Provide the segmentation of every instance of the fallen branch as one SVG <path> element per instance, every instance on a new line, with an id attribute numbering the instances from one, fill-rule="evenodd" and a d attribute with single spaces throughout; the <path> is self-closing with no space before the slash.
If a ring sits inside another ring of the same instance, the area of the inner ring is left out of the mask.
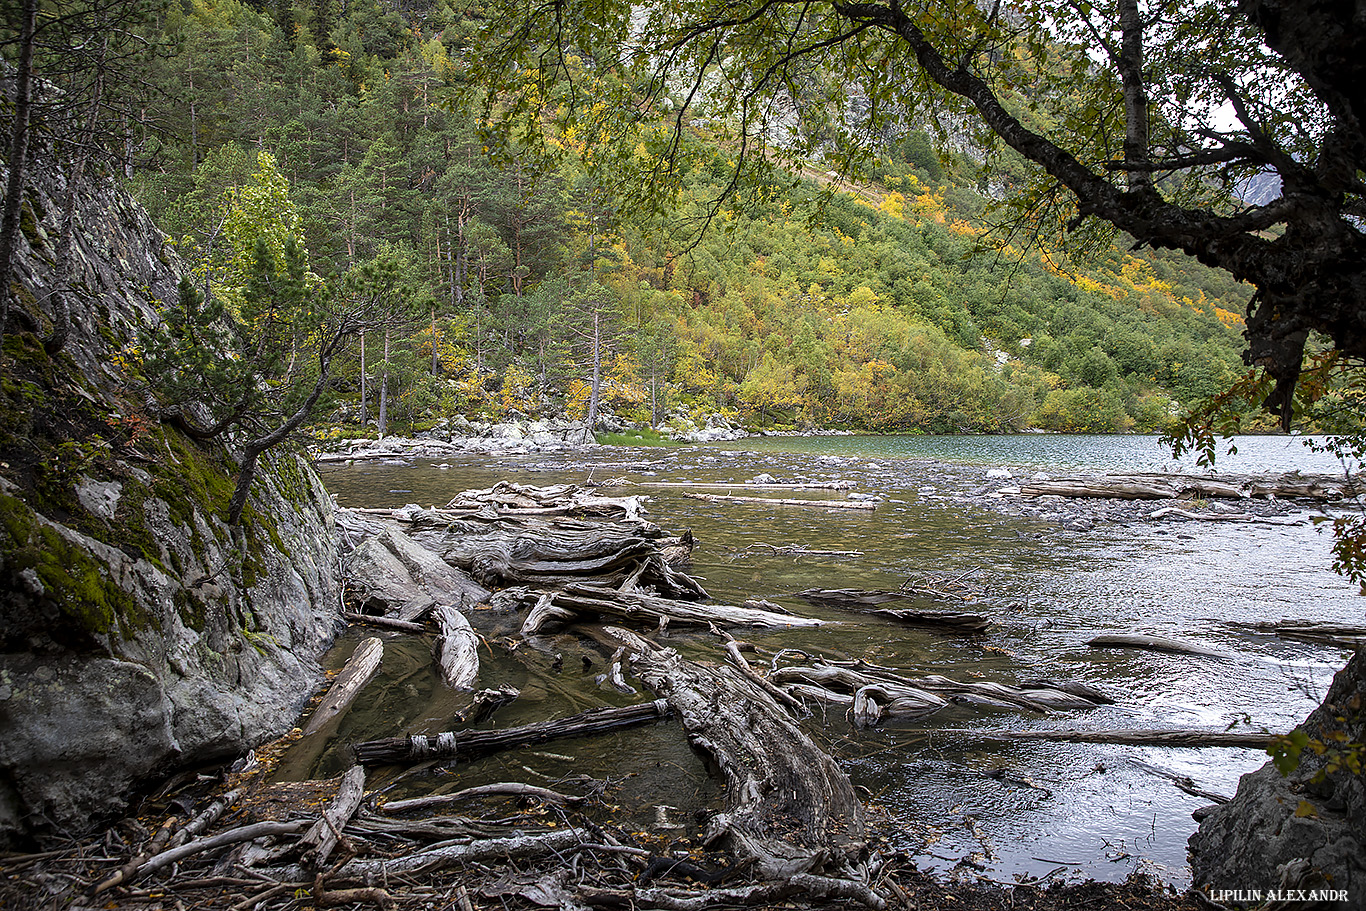
<path id="1" fill-rule="evenodd" d="M 549 593 L 525 588 L 506 589 L 494 596 L 494 603 L 533 604 L 522 629 L 522 636 L 535 635 L 545 621 L 553 619 L 564 620 L 579 614 L 615 617 L 657 627 L 661 619 L 671 623 L 708 626 L 817 627 L 824 625 L 827 621 L 757 608 L 672 600 L 637 591 L 626 592 L 605 586 L 575 583 L 558 592 Z"/>
<path id="2" fill-rule="evenodd" d="M 396 813 L 420 809 L 447 806 L 477 797 L 492 796 L 511 796 L 528 797 L 563 806 L 579 806 L 588 798 L 567 795 L 548 789 L 522 783 L 506 782 L 468 788 L 449 794 L 435 795 L 381 803 L 377 808 L 386 813 Z"/>
<path id="3" fill-rule="evenodd" d="M 813 500 L 704 494 L 696 493 L 684 493 L 685 497 L 711 502 L 730 502 L 756 504 L 811 507 L 866 510 L 871 511 L 876 509 L 876 503 L 868 501 L 826 500 Z"/>
<path id="4" fill-rule="evenodd" d="M 283 822 L 269 821 L 252 824 L 232 829 L 212 836 L 201 838 L 153 856 L 138 868 L 135 877 L 142 877 L 194 855 L 229 845 L 269 836 L 298 833 L 310 827 L 311 823 L 305 820 Z M 301 877 L 290 877 L 295 880 Z"/>
<path id="5" fill-rule="evenodd" d="M 427 627 L 420 623 L 406 621 L 396 618 L 378 616 L 349 611 L 343 615 L 349 622 L 418 634 L 424 633 L 428 631 Z"/>
<path id="6" fill-rule="evenodd" d="M 652 722 L 667 716 L 670 710 L 664 699 L 648 703 L 630 706 L 591 709 L 568 717 L 501 730 L 449 732 L 432 735 L 420 735 L 363 742 L 355 746 L 358 761 L 366 765 L 424 761 L 432 759 L 466 759 L 522 745 L 567 737 L 584 736 Z"/>

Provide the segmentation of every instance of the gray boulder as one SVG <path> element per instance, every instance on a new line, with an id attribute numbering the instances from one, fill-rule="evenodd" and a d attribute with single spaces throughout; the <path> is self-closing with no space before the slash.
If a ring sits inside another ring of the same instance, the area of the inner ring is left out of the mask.
<path id="1" fill-rule="evenodd" d="M 383 613 L 393 612 L 403 605 L 425 600 L 456 604 L 473 604 L 486 599 L 491 593 L 462 571 L 445 563 L 441 557 L 396 528 L 389 527 L 379 534 L 362 541 L 351 555 L 349 570 L 352 585 L 358 592 L 365 607 Z"/>
<path id="2" fill-rule="evenodd" d="M 1325 903 L 1325 907 L 1366 909 L 1366 778 L 1343 769 L 1329 774 L 1324 770 L 1332 752 L 1321 756 L 1306 748 L 1301 754 L 1299 767 L 1285 777 L 1270 763 L 1242 777 L 1234 800 L 1209 812 L 1190 841 L 1193 885 L 1203 890 L 1346 889 L 1348 903 Z M 1323 704 L 1312 712 L 1300 729 L 1309 737 L 1332 744 L 1339 733 L 1359 750 L 1366 741 L 1366 652 L 1359 651 L 1336 676 Z"/>

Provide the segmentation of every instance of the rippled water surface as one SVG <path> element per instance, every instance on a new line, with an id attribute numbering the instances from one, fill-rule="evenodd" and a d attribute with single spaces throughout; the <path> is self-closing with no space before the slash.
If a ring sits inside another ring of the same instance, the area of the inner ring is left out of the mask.
<path id="1" fill-rule="evenodd" d="M 862 788 L 897 820 L 903 846 L 915 852 L 922 867 L 1008 880 L 1016 874 L 1122 879 L 1139 868 L 1184 886 L 1191 812 L 1206 802 L 1135 766 L 1135 760 L 1185 775 L 1207 790 L 1232 794 L 1239 776 L 1266 761 L 1260 751 L 1006 742 L 975 733 L 1005 728 L 1190 727 L 1286 731 L 1315 705 L 1347 653 L 1253 633 L 1250 623 L 1293 618 L 1362 623 L 1364 602 L 1329 568 L 1328 539 L 1309 526 L 1136 522 L 1075 533 L 1041 520 L 1008 517 L 960 500 L 992 489 L 982 467 L 1055 473 L 1084 470 L 1156 471 L 1173 465 L 1152 437 L 764 437 L 716 447 L 665 449 L 600 448 L 585 453 L 323 467 L 324 480 L 343 506 L 442 505 L 461 490 L 507 479 L 536 484 L 627 479 L 638 485 L 620 492 L 648 493 L 651 518 L 669 530 L 692 529 L 698 540 L 693 570 L 719 602 L 765 597 L 800 613 L 841 621 L 818 630 L 744 631 L 736 634 L 772 652 L 791 647 L 835 657 L 860 657 L 907 671 L 1010 683 L 1037 676 L 1081 680 L 1111 693 L 1117 704 L 1088 711 L 1038 716 L 956 705 L 918 722 L 858 732 L 836 714 L 809 723 Z M 664 804 L 667 823 L 695 827 L 694 813 L 720 801 L 714 782 L 672 723 L 580 742 L 553 742 L 456 768 L 397 779 L 393 787 L 415 792 L 496 780 L 562 783 L 568 774 L 610 779 L 619 810 L 649 825 Z M 605 656 L 601 645 L 574 630 L 508 651 L 516 619 L 493 622 L 481 685 L 516 684 L 524 696 L 498 716 L 503 725 L 562 715 L 596 704 L 639 701 L 595 686 Z M 960 638 L 806 604 L 794 594 L 806 588 L 895 588 L 910 578 L 962 578 L 978 596 L 971 608 L 998 621 L 987 635 Z M 443 730 L 455 704 L 430 673 L 430 642 L 394 635 L 382 671 L 340 733 L 343 741 Z M 787 481 L 844 479 L 885 498 L 874 512 L 698 501 L 652 483 L 674 481 L 741 483 L 762 473 Z M 1333 471 L 1336 464 L 1287 438 L 1248 438 L 1219 467 L 1230 472 Z M 1087 640 L 1102 632 L 1141 632 L 1183 639 L 1228 653 L 1225 660 L 1088 648 Z M 696 658 L 720 660 L 714 638 L 681 630 L 668 641 Z M 294 757 L 299 772 L 335 772 L 345 758 L 327 754 L 315 768 L 312 757 Z M 858 553 L 844 556 L 783 556 L 773 549 L 788 545 Z"/>

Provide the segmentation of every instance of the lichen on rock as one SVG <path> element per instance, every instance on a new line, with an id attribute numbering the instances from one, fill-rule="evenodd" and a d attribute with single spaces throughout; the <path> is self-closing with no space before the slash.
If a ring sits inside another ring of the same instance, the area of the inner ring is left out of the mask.
<path id="1" fill-rule="evenodd" d="M 138 787 L 177 768 L 232 755 L 288 729 L 321 676 L 317 660 L 340 626 L 331 500 L 308 464 L 290 452 L 264 458 L 242 524 L 232 528 L 225 519 L 236 467 L 228 450 L 195 442 L 149 417 L 126 346 L 155 315 L 157 300 L 170 300 L 184 267 L 142 209 L 111 183 L 92 185 L 81 196 L 75 240 L 71 336 L 62 353 L 48 356 L 37 334 L 11 329 L 4 341 L 5 376 L 0 387 L 0 846 L 51 830 L 79 831 L 123 810 Z M 25 199 L 35 224 L 20 242 L 12 283 L 22 291 L 14 301 L 43 332 L 53 319 L 43 306 L 57 280 L 50 257 L 32 245 L 56 234 L 64 178 L 51 164 L 34 168 Z"/>

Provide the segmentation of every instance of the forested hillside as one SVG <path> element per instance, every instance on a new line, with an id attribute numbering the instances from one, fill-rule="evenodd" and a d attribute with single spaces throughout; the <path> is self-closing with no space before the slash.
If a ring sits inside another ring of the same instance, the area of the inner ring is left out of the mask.
<path id="1" fill-rule="evenodd" d="M 734 413 L 752 428 L 834 426 L 882 431 L 1153 430 L 1241 375 L 1242 326 L 1248 292 L 1227 277 L 1174 254 L 1134 254 L 1112 247 L 1079 264 L 1058 253 L 994 248 L 986 189 L 1011 180 L 1010 173 L 985 171 L 964 151 L 939 156 L 922 131 L 891 137 L 863 178 L 841 185 L 820 161 L 788 179 L 739 188 L 712 211 L 727 182 L 729 147 L 709 121 L 689 123 L 690 186 L 668 211 L 629 202 L 627 172 L 639 170 L 656 110 L 641 121 L 641 145 L 614 158 L 592 144 L 591 116 L 565 130 L 548 115 L 567 102 L 549 85 L 526 121 L 545 141 L 495 142 L 480 128 L 481 96 L 469 85 L 468 9 L 420 2 L 306 0 L 255 5 L 234 0 L 186 0 L 152 27 L 167 43 L 146 74 L 153 86 L 128 151 L 132 188 L 198 271 L 201 294 L 240 309 L 262 248 L 283 273 L 288 248 L 300 259 L 300 281 L 329 295 L 376 300 L 384 313 L 336 367 L 334 388 L 318 412 L 345 423 L 377 422 L 381 432 L 404 432 L 456 414 L 481 417 L 588 410 L 596 375 L 602 401 L 625 420 L 655 423 L 676 408 Z M 285 379 L 305 369 L 286 354 L 275 369 Z"/>

